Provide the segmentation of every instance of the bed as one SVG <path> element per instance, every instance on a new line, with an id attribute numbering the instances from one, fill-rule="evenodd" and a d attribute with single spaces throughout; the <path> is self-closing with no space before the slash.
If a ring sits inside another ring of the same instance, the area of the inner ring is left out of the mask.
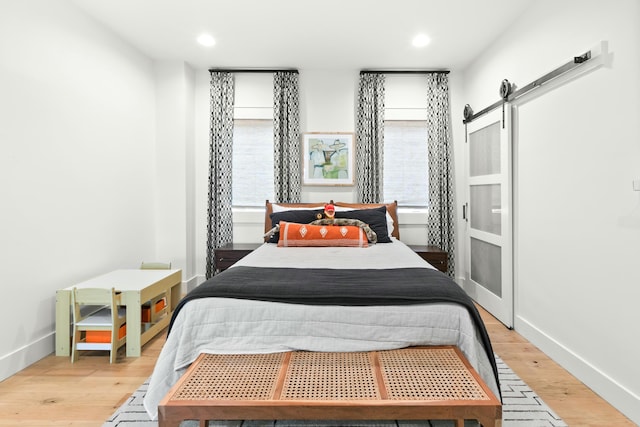
<path id="1" fill-rule="evenodd" d="M 143 403 L 150 417 L 156 420 L 158 404 L 200 354 L 263 354 L 301 350 L 317 352 L 351 352 L 399 349 L 412 346 L 451 345 L 457 346 L 494 394 L 500 396 L 495 360 L 486 330 L 473 303 L 450 278 L 431 266 L 400 240 L 396 204 L 361 204 L 335 203 L 336 218 L 363 218 L 376 232 L 377 242 L 360 247 L 338 245 L 298 247 L 298 243 L 283 244 L 284 235 L 266 235 L 264 244 L 229 268 L 191 291 L 178 305 L 171 321 L 166 342 L 158 359 Z M 309 230 L 315 218 L 322 214 L 323 204 L 275 204 L 267 202 L 265 209 L 265 231 L 271 230 L 274 224 L 296 224 Z M 291 218 L 307 222 L 290 222 Z"/>

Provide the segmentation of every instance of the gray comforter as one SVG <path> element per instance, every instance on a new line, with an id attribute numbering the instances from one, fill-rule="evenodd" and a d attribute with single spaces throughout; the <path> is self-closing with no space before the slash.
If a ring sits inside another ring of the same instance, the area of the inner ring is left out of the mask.
<path id="1" fill-rule="evenodd" d="M 208 280 L 188 294 L 180 303 L 174 313 L 173 321 L 182 308 L 192 300 L 202 298 L 233 298 L 294 304 L 344 306 L 384 306 L 449 302 L 461 305 L 467 309 L 477 328 L 483 345 L 492 366 L 497 383 L 498 373 L 489 336 L 477 310 L 470 297 L 449 277 L 437 270 L 421 268 L 402 268 L 379 270 L 314 268 L 310 269 L 288 268 L 266 268 L 242 266 L 228 270 Z"/>

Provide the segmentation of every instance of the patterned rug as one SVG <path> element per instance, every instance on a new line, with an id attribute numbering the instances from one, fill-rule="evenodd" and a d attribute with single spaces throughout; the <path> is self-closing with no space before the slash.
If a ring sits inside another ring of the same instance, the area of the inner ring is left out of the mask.
<path id="1" fill-rule="evenodd" d="M 500 358 L 496 356 L 503 400 L 503 427 L 562 427 L 567 426 L 531 389 L 528 385 L 513 372 Z M 376 421 L 350 422 L 332 421 L 240 421 L 236 422 L 210 422 L 209 427 L 321 427 L 329 426 L 336 427 L 387 427 L 392 426 L 405 427 L 424 426 L 435 427 L 445 427 L 454 426 L 453 422 L 442 421 L 420 422 L 400 422 Z M 134 392 L 128 401 L 115 411 L 102 427 L 158 427 L 158 422 L 150 420 L 143 406 L 143 399 L 148 386 L 148 380 Z M 198 422 L 182 422 L 181 427 L 199 426 Z M 465 422 L 465 427 L 477 426 L 477 422 Z"/>

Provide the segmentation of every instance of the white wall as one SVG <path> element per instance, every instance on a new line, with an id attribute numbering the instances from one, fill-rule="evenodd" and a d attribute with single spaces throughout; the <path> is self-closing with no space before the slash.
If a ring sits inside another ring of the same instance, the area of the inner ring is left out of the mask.
<path id="1" fill-rule="evenodd" d="M 300 121 L 301 133 L 310 132 L 355 132 L 356 98 L 360 70 L 301 69 L 299 77 L 300 105 Z M 206 230 L 207 195 L 209 156 L 209 72 L 199 70 L 196 74 L 196 110 L 195 114 L 196 130 L 196 170 L 195 174 L 196 200 L 196 230 Z M 269 107 L 271 86 L 266 94 L 262 88 L 271 84 L 264 74 L 237 74 L 236 79 L 236 107 L 249 108 Z M 257 243 L 261 241 L 264 230 L 264 211 L 260 210 L 243 209 L 234 211 L 234 241 L 242 243 Z M 399 220 L 403 225 L 400 231 L 402 240 L 409 244 L 426 244 L 426 212 L 400 210 Z M 332 201 L 356 202 L 355 186 L 335 187 L 313 186 L 303 186 L 302 195 L 302 202 Z M 206 233 L 196 233 L 196 259 L 198 275 L 200 279 L 204 276 L 206 256 Z M 395 79 L 393 87 L 401 87 L 402 83 Z M 405 98 L 400 90 L 399 98 Z"/>
<path id="2" fill-rule="evenodd" d="M 195 212 L 194 220 L 196 232 L 195 238 L 196 270 L 199 281 L 204 280 L 206 269 L 207 235 L 206 236 L 207 222 L 209 154 L 210 104 L 210 92 L 209 88 L 210 76 L 209 72 L 205 70 L 197 70 L 195 76 L 195 107 L 194 111 L 195 133 L 195 146 L 194 150 L 195 156 L 194 166 L 195 178 L 194 188 Z"/>
<path id="3" fill-rule="evenodd" d="M 152 190 L 155 186 L 154 152 L 154 79 L 152 63 L 64 1 L 48 0 L 2 2 L 0 17 L 0 191 L 0 259 L 2 274 L 3 307 L 0 311 L 0 380 L 54 351 L 55 290 L 116 268 L 137 267 L 142 259 L 155 257 L 155 209 Z"/>
<path id="4" fill-rule="evenodd" d="M 195 256 L 196 240 L 195 242 L 196 226 L 194 221 L 195 209 L 195 74 L 190 66 L 180 61 L 158 61 L 154 64 L 156 84 L 156 143 L 155 147 L 156 167 L 156 183 L 153 188 L 156 195 L 156 212 L 157 218 L 156 239 L 157 243 L 156 252 L 157 261 L 172 262 L 172 268 L 180 268 L 188 288 L 196 285 L 190 283 L 196 274 Z"/>
<path id="5" fill-rule="evenodd" d="M 640 23 L 640 4 L 635 0 L 618 0 L 611 2 L 574 0 L 559 2 L 546 0 L 536 2 L 506 33 L 465 72 L 464 102 L 469 102 L 477 111 L 499 99 L 497 91 L 500 81 L 507 78 L 521 87 L 590 48 L 601 40 L 607 40 L 612 54 L 611 66 L 599 68 L 518 104 L 518 130 L 515 145 L 515 289 L 516 329 L 634 421 L 640 424 L 640 342 L 638 338 L 640 286 L 640 271 L 637 266 L 640 252 L 640 192 L 632 192 L 632 180 L 640 178 Z"/>
<path id="6" fill-rule="evenodd" d="M 300 125 L 301 133 L 314 132 L 355 132 L 356 100 L 359 75 L 359 70 L 349 70 L 301 69 L 299 79 L 300 89 Z M 303 186 L 302 201 L 306 202 L 327 201 L 331 200 L 349 202 L 356 202 L 356 186 L 339 187 Z"/>

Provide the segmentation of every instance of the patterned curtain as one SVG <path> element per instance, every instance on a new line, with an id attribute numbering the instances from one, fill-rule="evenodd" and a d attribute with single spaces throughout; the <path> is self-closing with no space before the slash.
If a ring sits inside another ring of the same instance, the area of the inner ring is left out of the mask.
<path id="1" fill-rule="evenodd" d="M 234 100 L 234 77 L 232 73 L 224 72 L 211 72 L 210 97 L 211 114 L 210 121 L 210 158 L 208 202 L 207 254 L 206 279 L 211 278 L 216 271 L 214 249 L 233 241 L 232 205 L 232 184 L 231 180 Z"/>
<path id="2" fill-rule="evenodd" d="M 383 154 L 385 78 L 384 74 L 374 73 L 361 73 L 359 82 L 356 133 L 356 150 L 355 154 L 356 168 L 357 197 L 359 203 L 378 203 L 382 200 L 383 188 Z"/>
<path id="3" fill-rule="evenodd" d="M 298 72 L 274 72 L 274 181 L 275 201 L 285 203 L 296 203 L 301 201 L 301 165 L 299 111 Z"/>
<path id="4" fill-rule="evenodd" d="M 427 76 L 428 96 L 427 102 L 428 138 L 429 193 L 428 236 L 428 245 L 435 245 L 448 252 L 448 274 L 453 277 L 455 272 L 455 228 L 452 169 L 450 114 L 448 80 L 448 75 L 443 73 L 432 73 Z"/>

